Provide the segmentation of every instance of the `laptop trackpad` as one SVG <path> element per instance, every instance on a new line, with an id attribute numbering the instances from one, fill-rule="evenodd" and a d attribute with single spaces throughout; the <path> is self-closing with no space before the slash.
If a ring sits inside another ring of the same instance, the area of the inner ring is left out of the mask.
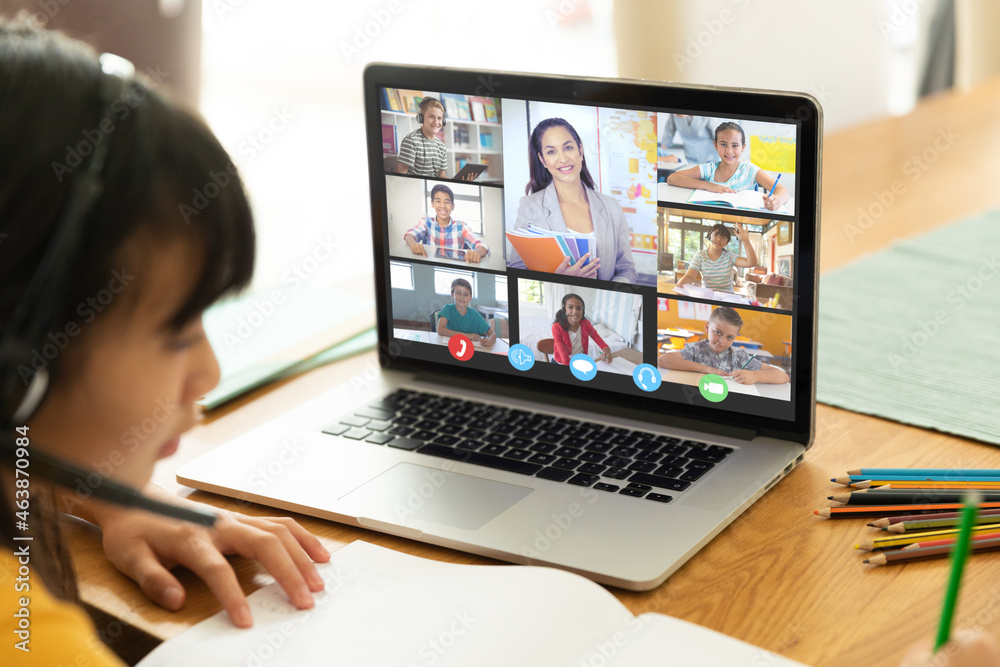
<path id="1" fill-rule="evenodd" d="M 414 520 L 430 522 L 467 530 L 476 530 L 531 493 L 534 489 L 406 463 L 400 463 L 341 498 L 338 509 L 357 516 L 399 525 L 413 525 Z"/>

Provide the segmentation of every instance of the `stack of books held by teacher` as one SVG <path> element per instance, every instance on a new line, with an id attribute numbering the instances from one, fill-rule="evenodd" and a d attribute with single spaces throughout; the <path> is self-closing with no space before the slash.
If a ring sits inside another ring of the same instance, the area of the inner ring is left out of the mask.
<path id="1" fill-rule="evenodd" d="M 767 210 L 764 201 L 764 192 L 760 191 L 748 190 L 726 193 L 718 193 L 700 189 L 696 189 L 688 198 L 688 203 L 718 206 L 725 206 L 735 208 L 751 210 Z M 784 207 L 776 211 L 771 211 L 777 213 L 787 213 Z"/>
<path id="2" fill-rule="evenodd" d="M 567 256 L 573 265 L 589 252 L 591 256 L 584 261 L 584 267 L 596 256 L 596 245 L 591 243 L 590 234 L 580 234 L 568 231 L 560 232 L 543 229 L 529 225 L 528 229 L 517 229 L 507 232 L 506 236 L 522 259 L 529 270 L 548 272 L 553 272 Z"/>
<path id="3" fill-rule="evenodd" d="M 871 469 L 850 470 L 846 476 L 830 479 L 850 489 L 828 497 L 838 505 L 814 511 L 819 516 L 829 518 L 869 518 L 867 525 L 878 530 L 873 536 L 856 544 L 855 549 L 871 553 L 864 562 L 873 565 L 886 565 L 924 559 L 946 557 L 957 549 L 962 507 L 969 494 L 976 494 L 977 512 L 970 545 L 972 553 L 1000 550 L 1000 470 L 972 469 Z"/>
<path id="4" fill-rule="evenodd" d="M 801 664 L 697 625 L 659 614 L 648 613 L 635 617 L 604 588 L 577 575 L 552 568 L 529 566 L 481 566 L 448 564 L 407 555 L 357 540 L 335 552 L 330 562 L 318 567 L 327 584 L 311 610 L 295 610 L 276 582 L 248 596 L 255 624 L 249 630 L 234 627 L 223 611 L 160 645 L 138 664 L 142 667 L 240 664 L 261 667 L 328 665 L 542 666 L 641 665 L 728 666 L 764 664 L 785 667 Z"/>

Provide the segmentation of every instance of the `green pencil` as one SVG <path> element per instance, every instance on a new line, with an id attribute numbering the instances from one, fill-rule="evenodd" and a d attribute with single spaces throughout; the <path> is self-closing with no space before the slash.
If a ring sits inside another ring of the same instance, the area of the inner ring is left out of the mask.
<path id="1" fill-rule="evenodd" d="M 746 366 L 754 359 L 756 355 L 754 354 L 749 357 L 749 358 L 740 369 L 741 370 L 745 369 Z"/>
<path id="2" fill-rule="evenodd" d="M 978 505 L 981 501 L 979 492 L 970 492 L 966 496 L 959 536 L 954 546 L 951 571 L 945 597 L 934 650 L 936 652 L 949 641 L 951 628 L 965 563 L 969 552 L 971 539 L 971 531 L 977 513 Z"/>

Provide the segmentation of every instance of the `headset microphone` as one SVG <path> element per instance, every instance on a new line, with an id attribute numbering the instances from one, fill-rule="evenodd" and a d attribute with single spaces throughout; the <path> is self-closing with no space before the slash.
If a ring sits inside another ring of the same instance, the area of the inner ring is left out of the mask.
<path id="1" fill-rule="evenodd" d="M 31 472 L 48 481 L 68 489 L 75 490 L 82 486 L 88 488 L 90 497 L 126 507 L 148 511 L 153 513 L 210 527 L 214 525 L 217 517 L 213 512 L 181 507 L 149 498 L 141 494 L 137 489 L 105 477 L 95 486 L 87 480 L 95 474 L 68 462 L 50 455 L 34 447 L 17 447 L 15 436 L 7 428 L 0 436 L 3 440 L 0 444 L 0 462 L 14 466 L 17 459 L 25 459 L 29 461 Z"/>

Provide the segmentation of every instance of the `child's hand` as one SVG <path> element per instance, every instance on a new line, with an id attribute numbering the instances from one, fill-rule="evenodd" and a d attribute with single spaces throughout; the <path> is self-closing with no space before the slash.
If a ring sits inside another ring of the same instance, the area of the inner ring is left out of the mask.
<path id="1" fill-rule="evenodd" d="M 747 242 L 749 239 L 749 234 L 747 229 L 740 223 L 736 221 L 735 226 L 735 230 L 737 238 L 742 242 Z"/>
<path id="2" fill-rule="evenodd" d="M 420 256 L 427 256 L 426 250 L 422 244 L 416 243 L 411 243 L 410 248 L 412 254 Z"/>
<path id="3" fill-rule="evenodd" d="M 757 373 L 754 371 L 744 370 L 735 370 L 732 372 L 732 376 L 735 381 L 741 384 L 755 384 Z"/>
<path id="4" fill-rule="evenodd" d="M 480 336 L 476 334 L 468 334 L 468 338 L 472 341 L 476 342 L 481 340 Z"/>
<path id="5" fill-rule="evenodd" d="M 601 352 L 601 360 L 606 361 L 604 362 L 611 363 L 612 355 L 609 347 L 604 347 Z"/>
<path id="6" fill-rule="evenodd" d="M 485 347 L 492 347 L 495 343 L 497 339 L 493 336 L 488 334 L 481 339 L 482 345 Z"/>
<path id="7" fill-rule="evenodd" d="M 708 183 L 702 188 L 710 192 L 719 193 L 733 193 L 737 191 L 722 185 L 715 183 Z"/>
<path id="8" fill-rule="evenodd" d="M 956 632 L 948 643 L 943 646 L 937 654 L 933 654 L 931 642 L 927 641 L 914 645 L 901 662 L 899 667 L 917 667 L 933 665 L 939 667 L 992 667 L 1000 663 L 1000 649 L 991 638 L 980 633 L 965 630 Z"/>
<path id="9" fill-rule="evenodd" d="M 590 255 L 589 251 L 579 259 L 575 264 L 570 265 L 570 257 L 564 257 L 563 260 L 554 272 L 560 274 L 585 278 L 595 278 L 599 267 L 599 260 L 595 260 L 584 266 L 584 263 Z"/>
<path id="10" fill-rule="evenodd" d="M 477 250 L 467 250 L 464 255 L 466 263 L 472 263 L 476 264 L 480 263 L 481 256 Z"/>
<path id="11" fill-rule="evenodd" d="M 782 205 L 779 199 L 775 196 L 769 196 L 765 195 L 763 200 L 766 209 L 772 211 L 781 210 Z"/>
<path id="12" fill-rule="evenodd" d="M 329 561 L 329 554 L 317 539 L 292 519 L 255 517 L 213 508 L 219 517 L 213 529 L 139 511 L 110 506 L 100 508 L 94 515 L 102 530 L 105 553 L 113 565 L 136 582 L 151 599 L 170 610 L 178 610 L 184 603 L 187 593 L 170 570 L 180 564 L 202 578 L 238 627 L 249 627 L 252 623 L 249 607 L 233 567 L 224 556 L 236 553 L 258 560 L 278 581 L 296 608 L 307 609 L 314 605 L 312 594 L 324 589 L 324 582 L 312 563 Z M 145 490 L 148 495 L 181 506 L 198 506 L 190 501 L 169 496 L 157 487 L 148 485 Z"/>

